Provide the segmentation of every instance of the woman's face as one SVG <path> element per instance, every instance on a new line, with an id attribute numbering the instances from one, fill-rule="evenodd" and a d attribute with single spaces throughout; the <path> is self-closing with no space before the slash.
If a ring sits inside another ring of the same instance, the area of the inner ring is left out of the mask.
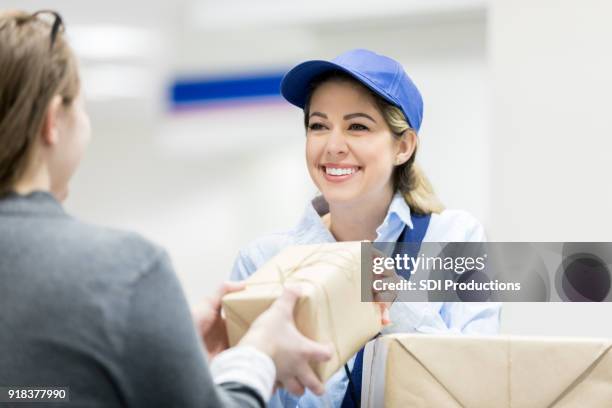
<path id="1" fill-rule="evenodd" d="M 375 103 L 373 96 L 364 88 L 348 81 L 329 80 L 317 87 L 311 97 L 306 146 L 306 159 L 310 176 L 329 204 L 337 206 L 352 205 L 390 199 L 393 193 L 391 176 L 398 154 L 405 146 L 395 138 Z"/>
<path id="2" fill-rule="evenodd" d="M 53 146 L 53 154 L 50 155 L 49 165 L 51 178 L 51 191 L 57 198 L 61 200 L 65 199 L 68 193 L 68 186 L 71 178 L 77 169 L 83 155 L 91 137 L 91 132 L 89 116 L 86 111 L 82 93 L 67 107 L 62 106 L 58 111 L 57 120 L 58 143 Z"/>

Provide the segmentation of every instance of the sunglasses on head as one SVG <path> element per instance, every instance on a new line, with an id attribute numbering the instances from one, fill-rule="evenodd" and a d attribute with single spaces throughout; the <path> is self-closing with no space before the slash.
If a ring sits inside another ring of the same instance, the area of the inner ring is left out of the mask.
<path id="1" fill-rule="evenodd" d="M 52 49 L 56 41 L 57 35 L 59 31 L 64 29 L 64 26 L 62 18 L 56 11 L 50 10 L 41 10 L 34 13 L 26 20 L 22 20 L 23 22 L 38 19 L 45 21 L 46 20 L 50 23 L 51 27 L 50 38 L 50 49 Z M 48 19 L 53 18 L 52 22 Z"/>

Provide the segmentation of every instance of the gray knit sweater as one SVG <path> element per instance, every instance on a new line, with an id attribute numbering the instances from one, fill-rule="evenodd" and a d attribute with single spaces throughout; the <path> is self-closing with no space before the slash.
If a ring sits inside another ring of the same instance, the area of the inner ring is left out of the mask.
<path id="1" fill-rule="evenodd" d="M 70 387 L 70 402 L 67 407 L 180 407 L 261 406 L 263 402 L 255 390 L 237 383 L 228 383 L 218 387 L 213 384 L 201 344 L 195 331 L 183 292 L 165 252 L 136 234 L 85 224 L 66 214 L 59 203 L 47 192 L 34 192 L 24 197 L 13 193 L 0 199 L 0 386 L 53 386 Z M 19 407 L 29 406 L 20 402 Z"/>

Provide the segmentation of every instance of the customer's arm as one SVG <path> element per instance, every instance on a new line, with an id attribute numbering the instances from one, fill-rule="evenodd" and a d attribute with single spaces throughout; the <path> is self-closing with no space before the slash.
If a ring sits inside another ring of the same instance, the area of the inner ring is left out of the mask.
<path id="1" fill-rule="evenodd" d="M 119 363 L 123 375 L 119 387 L 127 406 L 226 407 L 260 407 L 270 396 L 275 375 L 274 365 L 268 356 L 255 350 L 243 349 L 230 350 L 219 355 L 216 370 L 220 376 L 217 382 L 221 382 L 221 386 L 216 386 L 207 365 L 202 345 L 196 333 L 183 292 L 166 255 L 161 253 L 134 284 L 130 297 L 130 309 L 125 328 L 125 338 Z"/>

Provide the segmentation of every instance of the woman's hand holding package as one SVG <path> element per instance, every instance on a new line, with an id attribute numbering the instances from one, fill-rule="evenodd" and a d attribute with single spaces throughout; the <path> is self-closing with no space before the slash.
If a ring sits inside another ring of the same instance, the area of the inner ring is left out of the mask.
<path id="1" fill-rule="evenodd" d="M 397 296 L 396 292 L 382 290 L 378 291 L 373 288 L 372 293 L 374 301 L 379 305 L 381 312 L 381 322 L 383 326 L 388 326 L 391 322 L 389 314 L 389 309 L 395 300 Z M 375 276 L 376 279 L 380 279 L 384 282 L 395 282 L 401 279 L 393 268 L 385 268 L 384 272 Z M 382 252 L 372 247 L 372 263 L 376 257 L 377 258 L 386 256 Z"/>

